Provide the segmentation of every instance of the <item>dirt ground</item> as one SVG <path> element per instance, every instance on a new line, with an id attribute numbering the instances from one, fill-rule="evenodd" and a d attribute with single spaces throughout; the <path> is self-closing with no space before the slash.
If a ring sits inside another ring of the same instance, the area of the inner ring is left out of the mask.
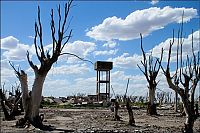
<path id="1" fill-rule="evenodd" d="M 42 131 L 33 127 L 25 128 L 16 128 L 15 125 L 16 120 L 12 121 L 3 121 L 3 116 L 1 112 L 1 133 L 10 132 L 21 132 L 19 133 L 26 132 L 53 132 L 57 133 L 68 132 L 88 132 L 92 133 L 99 132 L 103 133 L 104 132 L 112 132 L 116 133 L 119 132 L 150 133 L 181 133 L 181 129 L 182 129 L 184 125 L 185 117 L 181 117 L 180 114 L 176 113 L 172 110 L 158 110 L 159 116 L 150 116 L 146 115 L 146 110 L 142 109 L 133 110 L 136 123 L 136 126 L 130 126 L 126 123 L 128 123 L 128 112 L 124 109 L 120 109 L 118 114 L 122 117 L 122 121 L 113 121 L 113 115 L 109 109 L 53 109 L 42 109 L 39 111 L 45 115 L 44 122 L 45 125 L 51 125 L 53 130 L 51 131 Z M 194 133 L 200 133 L 200 118 L 198 118 L 195 123 L 194 128 Z M 17 117 L 17 119 L 23 117 L 23 115 Z"/>

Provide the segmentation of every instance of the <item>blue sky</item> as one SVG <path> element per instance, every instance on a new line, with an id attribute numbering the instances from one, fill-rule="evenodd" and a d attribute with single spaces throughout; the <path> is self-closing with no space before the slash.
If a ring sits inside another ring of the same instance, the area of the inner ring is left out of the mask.
<path id="1" fill-rule="evenodd" d="M 131 77 L 129 94 L 140 95 L 146 95 L 147 89 L 147 84 L 144 77 L 136 65 L 140 63 L 141 57 L 140 41 L 139 34 L 144 34 L 143 45 L 146 52 L 153 50 L 153 55 L 159 57 L 161 47 L 167 48 L 169 40 L 172 36 L 172 30 L 175 29 L 176 33 L 180 25 L 182 11 L 184 10 L 185 14 L 184 21 L 184 35 L 185 41 L 184 50 L 185 54 L 189 54 L 191 34 L 192 29 L 195 31 L 194 36 L 198 41 L 199 33 L 199 8 L 200 6 L 198 1 L 164 1 L 158 1 L 153 3 L 150 1 L 95 1 L 74 1 L 74 5 L 70 12 L 69 19 L 73 18 L 69 28 L 73 29 L 73 36 L 68 45 L 66 45 L 65 51 L 71 52 L 94 62 L 98 60 L 113 61 L 114 65 L 111 75 L 111 83 L 117 94 L 124 94 L 126 85 L 127 79 Z M 25 56 L 26 50 L 30 51 L 33 61 L 38 65 L 34 52 L 33 42 L 34 30 L 34 24 L 37 17 L 37 6 L 40 5 L 44 37 L 43 40 L 47 48 L 51 49 L 50 16 L 50 11 L 53 7 L 56 15 L 56 9 L 59 3 L 63 9 L 64 5 L 64 1 L 60 1 L 37 2 L 29 1 L 21 2 L 1 1 L 1 83 L 5 82 L 8 90 L 18 79 L 15 77 L 14 72 L 8 64 L 9 59 L 17 66 L 18 65 L 28 73 L 29 77 L 29 87 L 31 88 L 34 78 L 34 74 L 28 64 Z M 64 96 L 78 93 L 95 94 L 95 86 L 96 74 L 93 67 L 90 63 L 84 62 L 68 56 L 64 56 L 59 59 L 58 63 L 54 65 L 48 75 L 44 86 L 43 95 L 48 96 Z M 158 78 L 159 82 L 158 88 L 165 91 L 171 91 L 169 90 L 164 78 L 161 74 Z M 199 49 L 199 44 L 196 40 L 194 44 L 197 52 Z"/>

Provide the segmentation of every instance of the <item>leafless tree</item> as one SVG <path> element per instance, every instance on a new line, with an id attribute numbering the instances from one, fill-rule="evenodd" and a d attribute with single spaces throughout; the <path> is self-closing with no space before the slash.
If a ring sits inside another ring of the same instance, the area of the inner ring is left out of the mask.
<path id="1" fill-rule="evenodd" d="M 111 99 L 112 104 L 111 105 L 111 111 L 114 112 L 114 120 L 116 121 L 120 121 L 120 117 L 121 118 L 118 114 L 119 106 L 119 101 L 118 103 L 119 100 L 117 96 L 116 96 L 113 88 L 111 84 L 111 88 L 113 92 L 115 99 Z"/>
<path id="2" fill-rule="evenodd" d="M 129 125 L 130 125 L 134 126 L 135 124 L 135 122 L 133 114 L 132 108 L 130 104 L 130 98 L 126 96 L 128 95 L 126 95 L 128 90 L 129 82 L 130 79 L 128 78 L 126 90 L 124 97 L 126 104 L 126 108 L 128 112 L 129 116 Z"/>
<path id="3" fill-rule="evenodd" d="M 12 90 L 14 91 L 10 92 L 9 93 L 10 97 L 7 98 L 6 93 L 7 92 L 4 88 L 4 84 L 5 85 L 4 83 L 1 87 L 0 92 L 0 100 L 2 108 L 5 118 L 5 120 L 15 120 L 15 116 L 20 115 L 23 110 L 21 109 L 20 108 L 21 105 L 19 104 L 23 104 L 21 102 L 21 93 L 19 89 L 20 86 L 15 86 L 17 87 L 12 86 Z"/>
<path id="4" fill-rule="evenodd" d="M 157 92 L 157 98 L 159 102 L 160 107 L 163 103 L 165 95 L 165 92 Z"/>
<path id="5" fill-rule="evenodd" d="M 184 62 L 183 59 L 183 54 L 182 50 L 183 44 L 182 34 L 183 30 L 181 25 L 181 30 L 178 31 L 178 44 L 180 47 L 181 48 L 177 47 L 177 52 L 180 52 L 179 63 L 180 64 L 179 67 L 178 66 L 175 73 L 172 77 L 170 70 L 170 63 L 172 50 L 172 46 L 173 46 L 175 42 L 174 37 L 174 29 L 173 32 L 173 38 L 170 42 L 169 49 L 167 65 L 166 69 L 165 69 L 161 66 L 165 76 L 168 84 L 170 88 L 179 94 L 182 100 L 184 108 L 184 111 L 186 115 L 185 127 L 184 132 L 188 133 L 192 133 L 193 131 L 193 126 L 196 119 L 196 117 L 194 109 L 194 96 L 195 90 L 197 87 L 200 77 L 200 53 L 199 51 L 196 55 L 194 52 L 193 43 L 193 30 L 192 33 L 192 43 L 191 41 L 192 47 L 192 55 L 190 58 L 188 54 L 187 57 L 187 58 Z M 180 80 L 180 84 L 176 84 L 176 82 L 172 81 L 175 79 L 173 78 L 177 78 Z M 183 26 L 183 21 L 182 24 Z"/>
<path id="6" fill-rule="evenodd" d="M 13 64 L 11 62 L 10 64 L 15 71 L 16 74 L 21 84 L 21 87 L 23 95 L 23 105 L 25 112 L 25 117 L 24 115 L 25 122 L 28 121 L 34 126 L 38 128 L 42 129 L 45 127 L 42 123 L 42 119 L 39 114 L 39 107 L 40 107 L 42 91 L 44 82 L 47 75 L 53 64 L 58 60 L 59 56 L 63 55 L 65 54 L 74 56 L 82 60 L 87 61 L 74 54 L 70 53 L 62 53 L 63 50 L 66 45 L 70 39 L 72 35 L 72 30 L 69 31 L 69 24 L 67 27 L 67 23 L 68 15 L 72 6 L 72 0 L 70 0 L 65 4 L 64 13 L 64 18 L 61 18 L 61 9 L 59 4 L 58 9 L 58 28 L 56 32 L 56 30 L 54 18 L 54 12 L 52 8 L 51 13 L 51 20 L 50 24 L 52 41 L 52 54 L 48 51 L 44 51 L 43 39 L 42 26 L 40 15 L 40 8 L 38 5 L 38 22 L 35 22 L 35 36 L 34 40 L 35 50 L 37 57 L 40 63 L 39 67 L 32 62 L 29 55 L 29 53 L 27 50 L 27 59 L 29 64 L 34 71 L 35 75 L 34 83 L 33 84 L 31 93 L 28 92 L 28 87 L 27 74 L 22 70 L 16 70 Z M 37 37 L 39 40 L 39 44 L 37 44 Z M 68 35 L 66 35 L 66 32 L 68 32 Z"/>
<path id="7" fill-rule="evenodd" d="M 149 100 L 147 110 L 147 114 L 152 115 L 157 115 L 156 104 L 154 103 L 155 97 L 155 93 L 156 87 L 158 83 L 156 80 L 156 78 L 160 69 L 160 64 L 158 63 L 162 61 L 163 51 L 163 49 L 162 48 L 160 60 L 159 58 L 153 58 L 152 54 L 149 55 L 145 54 L 142 44 L 142 34 L 140 34 L 141 38 L 141 48 L 143 56 L 143 61 L 141 61 L 142 67 L 143 65 L 144 71 L 137 63 L 138 68 L 140 69 L 146 78 L 146 79 L 148 83 L 149 96 Z"/>

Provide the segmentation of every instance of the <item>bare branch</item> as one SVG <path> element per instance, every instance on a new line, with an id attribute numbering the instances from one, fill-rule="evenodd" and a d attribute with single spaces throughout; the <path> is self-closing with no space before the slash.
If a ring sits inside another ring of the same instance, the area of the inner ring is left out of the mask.
<path id="1" fill-rule="evenodd" d="M 75 57 L 83 61 L 90 62 L 92 64 L 94 64 L 92 61 L 82 58 L 75 54 L 69 53 L 62 53 L 59 55 L 70 55 Z"/>
<path id="2" fill-rule="evenodd" d="M 45 58 L 44 50 L 43 46 L 42 35 L 42 26 L 40 16 L 40 8 L 38 5 L 38 16 L 39 28 L 38 33 L 40 41 L 41 53 L 41 58 Z"/>
<path id="3" fill-rule="evenodd" d="M 53 9 L 51 9 L 51 15 L 50 13 L 51 17 L 51 24 L 50 22 L 51 28 L 52 38 L 53 48 L 53 52 L 52 53 L 56 52 L 55 51 L 55 45 L 57 45 L 57 42 L 55 36 L 55 27 L 54 18 L 52 17 L 54 17 L 53 13 Z"/>
<path id="4" fill-rule="evenodd" d="M 58 25 L 59 23 L 58 30 L 58 36 L 60 34 L 60 30 L 61 22 L 61 15 L 60 6 L 59 4 L 58 11 L 59 18 L 59 22 Z"/>
<path id="5" fill-rule="evenodd" d="M 9 63 L 11 67 L 12 67 L 15 72 L 18 78 L 20 76 L 20 72 L 15 69 L 14 65 L 10 60 Z"/>
<path id="6" fill-rule="evenodd" d="M 33 63 L 30 59 L 28 50 L 27 52 L 27 56 L 28 62 L 31 67 L 35 72 L 38 71 L 38 67 L 35 65 Z"/>
<path id="7" fill-rule="evenodd" d="M 128 78 L 126 89 L 124 96 L 126 99 L 127 90 L 128 92 L 129 80 L 131 79 Z"/>
<path id="8" fill-rule="evenodd" d="M 174 43 L 174 29 L 173 32 L 173 40 L 171 41 L 170 39 L 170 44 L 168 56 L 167 69 L 169 69 L 170 60 L 171 54 L 172 46 Z"/>
<path id="9" fill-rule="evenodd" d="M 35 31 L 34 44 L 37 57 L 41 63 L 41 58 L 38 52 L 37 42 L 38 28 L 36 21 L 35 24 Z"/>
<path id="10" fill-rule="evenodd" d="M 65 27 L 66 21 L 69 13 L 72 2 L 72 0 L 69 0 L 67 5 L 67 2 L 65 5 L 65 12 L 64 21 L 62 27 L 62 33 L 64 33 L 65 29 L 64 31 Z"/>
<path id="11" fill-rule="evenodd" d="M 66 41 L 64 43 L 61 49 L 61 53 L 63 49 L 68 42 L 71 37 L 72 31 L 71 29 L 70 32 L 68 36 L 65 37 L 68 37 Z M 64 36 L 63 40 L 65 38 Z"/>

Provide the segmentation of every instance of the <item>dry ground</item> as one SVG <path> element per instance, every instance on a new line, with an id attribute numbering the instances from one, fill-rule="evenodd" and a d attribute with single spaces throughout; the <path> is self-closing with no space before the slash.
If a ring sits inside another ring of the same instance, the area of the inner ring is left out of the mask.
<path id="1" fill-rule="evenodd" d="M 31 126 L 31 127 L 25 129 L 15 128 L 15 124 L 16 120 L 14 121 L 2 121 L 2 112 L 1 115 L 1 133 L 8 132 L 21 132 L 19 133 L 26 132 L 103 132 L 123 132 L 146 133 L 181 133 L 181 129 L 183 128 L 185 117 L 181 117 L 180 114 L 174 113 L 174 110 L 158 110 L 159 116 L 150 116 L 146 115 L 146 110 L 142 109 L 133 110 L 136 123 L 136 126 L 131 126 L 127 125 L 128 121 L 128 115 L 126 110 L 122 109 L 119 110 L 119 114 L 122 118 L 122 121 L 113 121 L 112 115 L 113 115 L 109 109 L 54 109 L 41 109 L 40 112 L 45 114 L 44 123 L 46 125 L 51 125 L 54 130 L 52 131 L 42 131 Z M 200 118 L 198 118 L 194 126 L 194 133 L 200 133 Z M 20 116 L 16 118 L 23 117 L 24 116 Z"/>

